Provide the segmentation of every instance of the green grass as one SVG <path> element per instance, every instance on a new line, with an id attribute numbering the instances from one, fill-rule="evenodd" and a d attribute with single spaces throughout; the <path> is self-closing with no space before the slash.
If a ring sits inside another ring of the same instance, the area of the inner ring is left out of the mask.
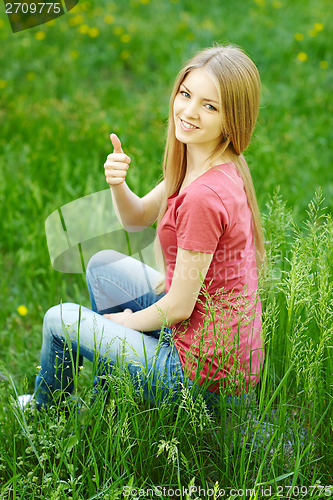
<path id="1" fill-rule="evenodd" d="M 218 417 L 206 413 L 200 401 L 193 407 L 187 397 L 181 408 L 154 408 L 133 394 L 129 381 L 124 396 L 114 395 L 118 411 L 100 401 L 77 416 L 73 406 L 65 419 L 63 410 L 40 415 L 31 421 L 9 404 L 9 397 L 15 394 L 13 385 L 0 384 L 0 499 L 120 498 L 123 486 L 139 487 L 193 485 L 210 488 L 217 480 L 221 488 L 243 488 L 266 483 L 276 496 L 280 484 L 287 499 L 287 487 L 304 488 L 314 484 L 332 485 L 332 357 L 332 222 L 329 214 L 333 212 L 332 134 L 332 105 L 331 101 L 333 66 L 331 47 L 332 9 L 329 0 L 303 1 L 236 0 L 227 4 L 219 0 L 206 2 L 179 0 L 151 1 L 81 2 L 75 10 L 54 22 L 14 35 L 2 9 L 0 20 L 0 123 L 0 229 L 1 311 L 0 360 L 9 372 L 18 393 L 32 391 L 41 344 L 41 324 L 46 309 L 62 300 L 89 305 L 84 275 L 57 273 L 51 266 L 45 236 L 44 221 L 54 210 L 71 201 L 106 188 L 103 165 L 110 148 L 109 132 L 116 131 L 132 161 L 127 182 L 141 196 L 154 186 L 160 176 L 169 95 L 175 77 L 183 62 L 199 49 L 216 41 L 234 43 L 244 48 L 259 66 L 263 84 L 261 112 L 252 143 L 247 154 L 264 220 L 271 272 L 262 292 L 267 350 L 265 369 L 250 408 L 222 410 Z M 79 381 L 81 397 L 88 402 L 93 367 L 88 364 Z M 261 414 L 272 416 L 275 409 L 278 423 L 257 424 Z M 324 201 L 307 208 L 321 185 Z M 19 316 L 17 306 L 26 305 L 27 316 Z M 296 33 L 305 35 L 302 40 L 295 40 Z M 259 485 L 257 499 L 264 495 Z M 312 498 L 319 498 L 319 486 Z M 323 207 L 316 216 L 316 205 Z M 293 428 L 296 437 L 289 440 Z M 260 433 L 268 429 L 265 439 Z"/>

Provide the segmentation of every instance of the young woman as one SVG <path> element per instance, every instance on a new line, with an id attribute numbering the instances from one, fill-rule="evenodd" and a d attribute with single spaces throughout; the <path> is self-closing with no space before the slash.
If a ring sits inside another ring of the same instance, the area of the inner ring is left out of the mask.
<path id="1" fill-rule="evenodd" d="M 113 379 L 100 375 L 111 372 L 116 365 L 128 370 L 145 398 L 157 403 L 165 398 L 178 399 L 184 384 L 202 390 L 207 401 L 246 392 L 257 383 L 264 356 L 261 335 L 261 307 L 257 293 L 259 268 L 264 259 L 264 247 L 259 213 L 250 173 L 242 153 L 249 144 L 259 110 L 260 80 L 256 66 L 242 50 L 233 46 L 214 46 L 200 52 L 190 60 L 177 76 L 170 102 L 169 122 L 164 163 L 164 180 L 141 199 L 130 190 L 125 181 L 131 160 L 123 151 L 120 140 L 114 133 L 110 136 L 115 151 L 107 157 L 104 168 L 118 218 L 127 231 L 137 231 L 157 222 L 157 244 L 163 257 L 165 276 L 136 260 L 111 250 L 98 253 L 90 261 L 87 271 L 87 281 L 93 310 L 67 303 L 51 308 L 44 318 L 41 369 L 35 384 L 35 398 L 38 405 L 49 405 L 59 389 L 69 393 L 73 390 L 73 371 L 77 362 L 81 364 L 82 356 L 99 362 L 95 382 Z"/>

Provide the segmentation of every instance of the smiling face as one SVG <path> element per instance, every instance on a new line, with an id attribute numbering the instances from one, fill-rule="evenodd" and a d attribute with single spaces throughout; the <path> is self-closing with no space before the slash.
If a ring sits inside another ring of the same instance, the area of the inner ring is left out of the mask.
<path id="1" fill-rule="evenodd" d="M 189 146 L 194 145 L 203 149 L 208 153 L 212 153 L 221 140 L 223 132 L 222 125 L 222 112 L 217 89 L 211 77 L 205 69 L 196 69 L 187 74 L 180 87 L 174 101 L 173 110 L 173 115 L 175 126 L 175 134 L 177 139 L 181 142 Z"/>

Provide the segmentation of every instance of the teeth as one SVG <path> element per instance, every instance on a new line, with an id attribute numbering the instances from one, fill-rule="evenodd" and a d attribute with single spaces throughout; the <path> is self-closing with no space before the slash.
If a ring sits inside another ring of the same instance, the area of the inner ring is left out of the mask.
<path id="1" fill-rule="evenodd" d="M 195 129 L 198 128 L 188 123 L 183 121 L 184 120 L 181 120 L 184 127 L 190 129 Z"/>

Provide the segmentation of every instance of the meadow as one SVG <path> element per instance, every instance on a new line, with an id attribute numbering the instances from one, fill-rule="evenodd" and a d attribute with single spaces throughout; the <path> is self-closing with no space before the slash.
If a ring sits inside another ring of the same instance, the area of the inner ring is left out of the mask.
<path id="1" fill-rule="evenodd" d="M 0 273 L 0 369 L 10 380 L 0 383 L 0 499 L 81 500 L 131 498 L 262 498 L 333 498 L 332 340 L 333 336 L 333 238 L 332 101 L 333 61 L 331 48 L 332 8 L 330 0 L 234 0 L 228 3 L 217 0 L 162 0 L 82 1 L 68 14 L 39 27 L 13 34 L 3 9 L 0 14 Z M 14 402 L 16 395 L 32 391 L 39 360 L 43 315 L 50 306 L 66 300 L 89 306 L 84 273 L 61 273 L 52 268 L 45 235 L 45 221 L 52 212 L 75 199 L 106 189 L 103 164 L 111 148 L 109 133 L 116 132 L 132 161 L 127 183 L 140 196 L 152 188 L 160 178 L 170 90 L 179 68 L 196 51 L 215 42 L 236 44 L 243 48 L 257 64 L 262 78 L 262 101 L 257 127 L 246 157 L 251 170 L 263 218 L 269 270 L 261 284 L 266 350 L 266 360 L 261 380 L 247 404 L 212 414 L 199 397 L 195 402 L 185 390 L 182 405 L 154 407 L 137 395 L 126 372 L 115 373 L 110 402 L 100 397 L 92 407 L 88 405 L 94 366 L 86 364 L 76 383 L 84 410 L 77 412 L 75 403 L 46 412 L 21 411 Z"/>

